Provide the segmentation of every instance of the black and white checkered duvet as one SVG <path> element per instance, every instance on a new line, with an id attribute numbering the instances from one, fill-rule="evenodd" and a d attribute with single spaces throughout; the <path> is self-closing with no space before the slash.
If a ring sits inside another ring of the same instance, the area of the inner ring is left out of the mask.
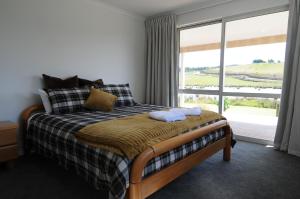
<path id="1" fill-rule="evenodd" d="M 73 134 L 89 124 L 107 120 L 155 110 L 160 110 L 166 107 L 150 105 L 142 105 L 138 105 L 129 107 L 121 107 L 115 108 L 113 112 L 87 111 L 61 115 L 48 115 L 44 113 L 36 113 L 31 116 L 28 123 L 28 130 L 26 138 L 26 145 L 29 145 L 36 152 L 44 156 L 55 160 L 67 169 L 75 169 L 78 175 L 83 177 L 97 189 L 101 188 L 108 190 L 110 198 L 124 198 L 129 184 L 129 175 L 131 162 L 125 157 L 100 149 L 93 148 L 79 142 Z M 177 161 L 219 139 L 224 136 L 224 130 L 219 130 L 206 136 L 197 139 L 189 143 L 172 150 L 150 161 L 144 170 L 144 177 L 148 176 Z M 217 121 L 213 121 L 202 126 L 204 126 Z"/>

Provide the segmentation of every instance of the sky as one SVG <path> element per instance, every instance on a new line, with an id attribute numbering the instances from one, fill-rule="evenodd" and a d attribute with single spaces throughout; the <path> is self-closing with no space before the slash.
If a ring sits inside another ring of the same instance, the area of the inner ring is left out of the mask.
<path id="1" fill-rule="evenodd" d="M 284 62 L 285 55 L 285 51 L 286 43 L 276 43 L 274 44 L 258 45 L 242 47 L 225 49 L 225 65 L 240 65 L 251 64 L 254 59 L 261 59 L 265 61 L 272 59 L 276 62 L 278 61 Z M 203 67 L 220 66 L 220 50 L 210 50 L 208 51 L 203 51 L 184 53 L 183 63 L 185 67 Z"/>

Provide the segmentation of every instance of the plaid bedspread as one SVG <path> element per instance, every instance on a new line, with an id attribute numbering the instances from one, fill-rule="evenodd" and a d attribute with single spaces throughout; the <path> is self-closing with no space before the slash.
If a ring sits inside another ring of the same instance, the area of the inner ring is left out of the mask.
<path id="1" fill-rule="evenodd" d="M 28 131 L 26 137 L 26 145 L 31 146 L 32 150 L 44 156 L 55 160 L 67 169 L 75 169 L 78 175 L 83 177 L 97 189 L 103 189 L 108 190 L 109 198 L 124 198 L 129 184 L 129 175 L 131 162 L 126 158 L 102 149 L 92 148 L 85 144 L 81 143 L 75 138 L 74 134 L 84 127 L 90 124 L 111 119 L 123 117 L 149 111 L 165 109 L 165 107 L 150 105 L 139 104 L 131 107 L 121 107 L 115 108 L 113 112 L 87 111 L 61 115 L 49 115 L 45 113 L 36 113 L 31 116 L 28 123 Z M 148 163 L 143 172 L 143 176 L 146 177 L 162 169 L 194 152 L 223 137 L 225 131 L 219 130 L 206 136 L 197 139 L 191 142 L 181 146 L 153 159 Z M 210 123 L 202 125 L 204 126 Z M 212 123 L 217 121 L 212 121 Z"/>

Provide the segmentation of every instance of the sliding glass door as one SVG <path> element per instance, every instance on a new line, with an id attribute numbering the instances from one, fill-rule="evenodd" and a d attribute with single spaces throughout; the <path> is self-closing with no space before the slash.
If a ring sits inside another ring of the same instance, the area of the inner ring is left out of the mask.
<path id="1" fill-rule="evenodd" d="M 199 26 L 186 28 L 180 30 L 180 66 L 179 105 L 184 107 L 197 106 L 201 106 L 206 109 L 217 111 L 227 117 L 231 124 L 236 135 L 269 141 L 273 141 L 277 123 L 283 74 L 283 64 L 285 55 L 285 51 L 288 16 L 288 11 L 256 16 L 252 16 L 247 18 L 241 17 L 237 19 L 217 21 L 210 24 L 203 24 Z"/>

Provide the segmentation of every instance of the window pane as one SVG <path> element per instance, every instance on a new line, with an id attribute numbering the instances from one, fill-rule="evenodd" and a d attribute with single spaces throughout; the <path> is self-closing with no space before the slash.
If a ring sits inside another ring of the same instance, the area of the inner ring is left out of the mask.
<path id="1" fill-rule="evenodd" d="M 238 97 L 224 97 L 224 111 L 223 115 L 228 119 L 232 127 L 235 134 L 244 136 L 273 141 L 275 133 L 278 118 L 279 106 L 279 100 L 270 98 L 260 98 Z"/>
<path id="2" fill-rule="evenodd" d="M 234 92 L 248 92 L 281 93 L 283 73 L 283 69 L 285 54 L 286 40 L 288 17 L 288 12 L 281 12 L 279 13 L 271 14 L 255 17 L 229 22 L 226 25 L 226 37 L 225 62 L 225 91 Z"/>
<path id="3" fill-rule="evenodd" d="M 179 94 L 179 106 L 182 107 L 194 107 L 199 106 L 203 109 L 218 112 L 219 97 L 215 95 L 208 95 L 190 94 Z"/>
<path id="4" fill-rule="evenodd" d="M 219 84 L 220 53 L 221 31 L 221 24 L 219 23 L 217 24 L 209 25 L 200 27 L 183 30 L 180 31 L 180 89 L 203 89 L 218 90 Z"/>

